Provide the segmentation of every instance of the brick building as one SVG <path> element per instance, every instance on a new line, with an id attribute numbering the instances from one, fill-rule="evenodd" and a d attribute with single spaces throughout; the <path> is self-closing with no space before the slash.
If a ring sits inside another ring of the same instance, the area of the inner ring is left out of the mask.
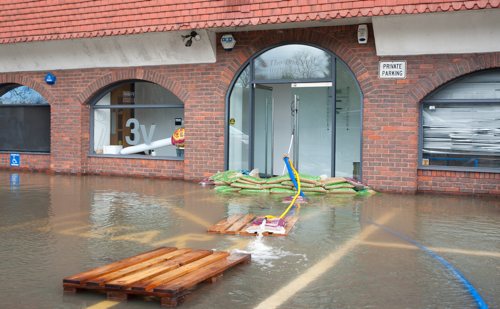
<path id="1" fill-rule="evenodd" d="M 282 174 L 281 155 L 289 151 L 302 173 L 355 177 L 381 191 L 413 193 L 419 191 L 499 195 L 500 188 L 500 1 L 269 1 L 121 1 L 73 1 L 3 2 L 0 25 L 0 168 L 37 170 L 57 173 L 123 175 L 197 180 L 223 169 L 259 169 L 262 174 Z M 149 147 L 152 143 L 166 139 L 179 127 L 185 127 L 186 141 L 184 147 Z M 10 167 L 12 153 L 20 154 L 20 166 Z"/>

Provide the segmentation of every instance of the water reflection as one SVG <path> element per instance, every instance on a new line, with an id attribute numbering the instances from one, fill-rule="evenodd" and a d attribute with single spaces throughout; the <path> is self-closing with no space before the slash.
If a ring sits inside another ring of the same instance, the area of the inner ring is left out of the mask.
<path id="1" fill-rule="evenodd" d="M 289 236 L 264 238 L 212 235 L 205 232 L 208 226 L 231 214 L 246 213 L 279 215 L 286 206 L 279 197 L 263 196 L 218 195 L 208 188 L 187 182 L 95 176 L 83 177 L 19 173 L 18 184 L 13 191 L 10 173 L 0 171 L 0 270 L 4 284 L 0 288 L 2 308 L 81 308 L 104 301 L 103 296 L 86 293 L 63 297 L 61 283 L 63 277 L 160 246 L 172 246 L 224 250 L 235 249 L 253 253 L 253 263 L 232 270 L 217 284 L 203 287 L 182 306 L 189 308 L 226 307 L 252 308 L 292 281 L 300 277 L 326 258 L 336 256 L 351 243 L 334 265 L 321 269 L 319 275 L 284 303 L 282 307 L 375 308 L 404 307 L 414 308 L 431 307 L 473 307 L 474 303 L 458 282 L 431 259 L 405 242 L 373 226 L 370 222 L 386 220 L 385 225 L 434 249 L 454 265 L 478 288 L 491 307 L 500 307 L 498 279 L 500 267 L 499 225 L 500 221 L 500 206 L 496 199 L 429 195 L 377 195 L 367 198 L 316 196 L 301 207 L 299 220 Z M 133 300 L 117 308 L 151 308 L 160 304 Z"/>

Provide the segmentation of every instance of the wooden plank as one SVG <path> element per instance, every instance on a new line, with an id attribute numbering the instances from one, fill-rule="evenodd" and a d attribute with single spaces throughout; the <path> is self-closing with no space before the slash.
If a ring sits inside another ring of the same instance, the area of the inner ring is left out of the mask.
<path id="1" fill-rule="evenodd" d="M 286 220 L 287 223 L 285 227 L 285 234 L 288 235 L 291 230 L 294 226 L 297 221 L 298 221 L 299 217 L 297 216 L 290 216 L 292 217 L 287 217 Z"/>
<path id="2" fill-rule="evenodd" d="M 126 267 L 132 264 L 144 261 L 164 254 L 172 251 L 177 250 L 177 248 L 169 247 L 163 247 L 154 250 L 131 257 L 100 267 L 65 278 L 63 279 L 63 283 L 76 284 L 82 284 L 89 279 L 104 275 L 109 273 Z"/>
<path id="3" fill-rule="evenodd" d="M 211 250 L 196 250 L 182 255 L 174 258 L 170 260 L 166 261 L 160 263 L 123 277 L 105 283 L 105 288 L 116 289 L 125 289 L 129 286 L 136 282 L 149 279 L 167 272 L 186 264 L 193 262 L 209 255 L 214 252 Z"/>
<path id="4" fill-rule="evenodd" d="M 129 266 L 113 272 L 108 273 L 104 275 L 91 279 L 87 281 L 86 285 L 91 286 L 100 286 L 109 281 L 117 279 L 125 276 L 153 265 L 173 258 L 182 255 L 191 251 L 191 249 L 179 249 L 151 259 L 138 263 Z"/>
<path id="5" fill-rule="evenodd" d="M 249 262 L 250 258 L 250 254 L 234 253 L 226 258 L 207 265 L 176 279 L 158 286 L 152 291 L 162 298 L 166 295 L 170 295 L 174 297 L 183 291 L 191 288 L 197 284 L 220 274 L 227 269 L 240 263 Z"/>
<path id="6" fill-rule="evenodd" d="M 215 252 L 210 255 L 191 263 L 185 265 L 176 269 L 155 277 L 151 279 L 143 281 L 138 282 L 131 285 L 131 289 L 135 291 L 150 291 L 154 288 L 160 285 L 164 284 L 177 278 L 185 275 L 198 269 L 222 259 L 224 259 L 230 254 L 226 252 Z"/>
<path id="7" fill-rule="evenodd" d="M 128 299 L 128 295 L 124 292 L 113 291 L 109 291 L 105 294 L 107 294 L 107 299 L 111 301 L 116 301 L 120 302 L 125 301 Z"/>
<path id="8" fill-rule="evenodd" d="M 237 233 L 245 226 L 255 218 L 255 215 L 249 214 L 248 214 L 244 216 L 232 225 L 232 226 L 225 230 L 224 234 L 235 234 Z"/>
<path id="9" fill-rule="evenodd" d="M 232 215 L 220 221 L 214 225 L 210 227 L 209 226 L 208 232 L 213 233 L 222 233 L 228 228 L 235 222 L 239 220 L 239 219 L 245 215 L 241 214 L 238 214 L 236 215 Z"/>

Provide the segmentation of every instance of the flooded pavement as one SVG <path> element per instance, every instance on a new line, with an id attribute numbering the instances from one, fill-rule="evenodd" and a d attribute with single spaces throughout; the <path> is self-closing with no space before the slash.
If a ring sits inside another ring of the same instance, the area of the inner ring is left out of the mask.
<path id="1" fill-rule="evenodd" d="M 148 302 L 134 298 L 125 303 L 108 302 L 102 294 L 82 293 L 63 295 L 62 278 L 161 246 L 187 247 L 204 249 L 237 250 L 252 253 L 252 263 L 239 266 L 225 273 L 223 279 L 212 285 L 204 284 L 189 296 L 181 308 L 414 308 L 475 308 L 476 303 L 462 283 L 434 258 L 401 237 L 408 237 L 443 257 L 460 271 L 473 285 L 491 308 L 500 308 L 500 203 L 497 198 L 427 195 L 402 195 L 380 194 L 370 197 L 314 197 L 300 208 L 300 218 L 289 236 L 262 238 L 206 234 L 206 228 L 229 214 L 249 213 L 279 215 L 285 207 L 280 198 L 267 195 L 251 196 L 215 194 L 210 188 L 187 182 L 95 176 L 84 177 L 6 172 L 0 171 L 0 307 L 9 308 L 160 308 L 159 301 Z"/>

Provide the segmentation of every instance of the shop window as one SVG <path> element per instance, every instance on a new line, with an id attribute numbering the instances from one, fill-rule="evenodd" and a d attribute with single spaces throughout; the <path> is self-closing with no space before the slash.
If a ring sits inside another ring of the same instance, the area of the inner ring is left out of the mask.
<path id="1" fill-rule="evenodd" d="M 459 170 L 500 170 L 500 69 L 495 69 L 472 74 L 446 85 L 425 99 L 422 106 L 421 166 Z"/>
<path id="2" fill-rule="evenodd" d="M 119 84 L 109 91 L 102 93 L 92 106 L 92 153 L 98 155 L 129 156 L 172 158 L 182 159 L 184 154 L 184 144 L 170 145 L 170 139 L 175 131 L 183 127 L 184 115 L 184 104 L 172 93 L 159 85 L 147 82 L 132 81 Z"/>
<path id="3" fill-rule="evenodd" d="M 0 151 L 33 152 L 50 153 L 50 107 L 47 101 L 36 91 L 28 87 L 15 84 L 11 84 L 0 87 Z"/>

